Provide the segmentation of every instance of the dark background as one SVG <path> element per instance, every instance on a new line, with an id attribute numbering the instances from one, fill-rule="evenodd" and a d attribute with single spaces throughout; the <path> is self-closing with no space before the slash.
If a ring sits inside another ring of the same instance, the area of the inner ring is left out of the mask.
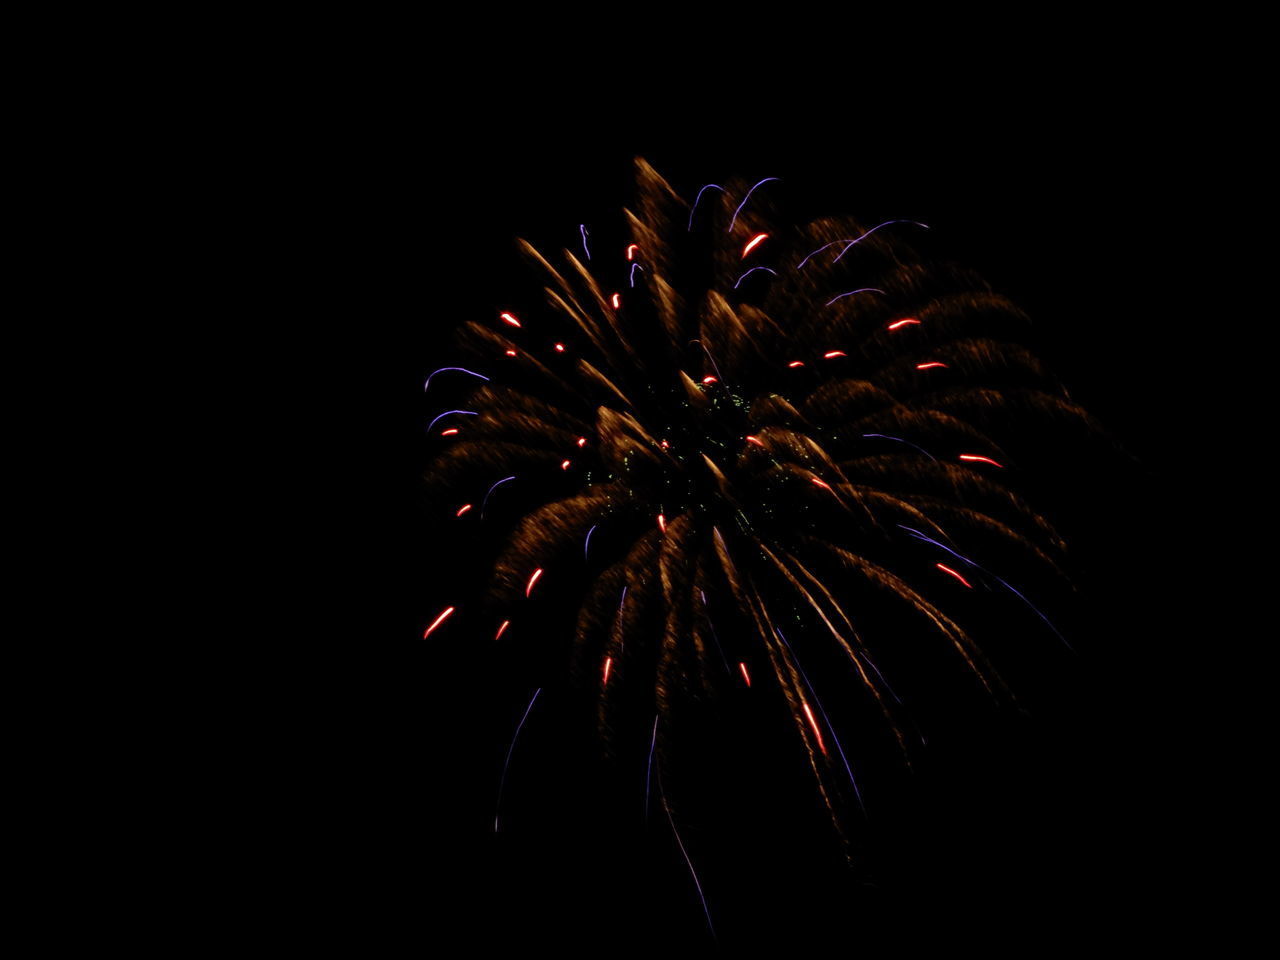
<path id="1" fill-rule="evenodd" d="M 664 831 L 619 822 L 617 784 L 595 762 L 590 739 L 545 692 L 524 731 L 504 800 L 507 830 L 492 834 L 493 801 L 509 738 L 539 677 L 504 671 L 462 615 L 424 642 L 421 632 L 480 558 L 438 521 L 420 480 L 429 467 L 423 376 L 448 362 L 455 325 L 537 297 L 537 283 L 515 254 L 514 237 L 574 246 L 579 222 L 603 223 L 629 200 L 632 157 L 642 154 L 687 198 L 704 182 L 778 175 L 797 202 L 872 222 L 900 216 L 931 223 L 947 253 L 978 271 L 1032 315 L 1035 348 L 1085 407 L 1116 435 L 1133 459 L 1064 478 L 1053 505 L 1071 543 L 1078 598 L 1061 607 L 1078 657 L 1051 652 L 1030 676 L 1025 713 L 967 711 L 935 739 L 913 781 L 886 784 L 863 828 L 867 867 L 847 871 L 823 852 L 819 831 L 779 825 L 773 842 L 735 866 L 693 849 L 722 944 L 1039 947 L 1106 936 L 1136 943 L 1201 928 L 1222 851 L 1208 827 L 1231 761 L 1219 747 L 1221 683 L 1204 676 L 1224 620 L 1210 609 L 1226 571 L 1209 562 L 1213 459 L 1187 455 L 1189 436 L 1204 444 L 1204 393 L 1224 379 L 1196 340 L 1211 309 L 1197 286 L 1206 261 L 1185 242 L 1203 208 L 1185 192 L 1195 173 L 1177 158 L 1184 126 L 1169 102 L 1133 109 L 1131 98 L 1096 90 L 1060 91 L 1027 106 L 990 91 L 935 92 L 926 112 L 915 104 L 873 115 L 845 99 L 821 99 L 800 115 L 780 103 L 732 118 L 688 103 L 668 114 L 657 97 L 613 106 L 589 120 L 526 106 L 517 94 L 419 118 L 420 129 L 407 129 L 396 107 L 370 102 L 347 114 L 335 172 L 353 181 L 316 221 L 317 234 L 334 242 L 341 275 L 319 279 L 326 315 L 347 314 L 334 339 L 352 400 L 333 416 L 358 437 L 354 464 L 319 463 L 356 474 L 361 507 L 352 519 L 340 641 L 323 646 L 334 759 L 320 779 L 341 824 L 328 855 L 312 853 L 334 875 L 339 911 L 374 930 L 417 926 L 486 946 L 545 943 L 582 949 L 706 942 L 705 922 L 686 869 Z"/>

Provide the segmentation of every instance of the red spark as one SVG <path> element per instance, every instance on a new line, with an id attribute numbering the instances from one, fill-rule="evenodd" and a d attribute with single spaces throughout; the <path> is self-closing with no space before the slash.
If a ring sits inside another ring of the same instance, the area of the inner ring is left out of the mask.
<path id="1" fill-rule="evenodd" d="M 743 251 L 742 256 L 744 258 L 757 246 L 769 236 L 766 232 L 759 234 L 746 244 Z"/>
<path id="2" fill-rule="evenodd" d="M 607 685 L 611 668 L 612 659 L 611 657 L 607 657 L 604 664 L 603 673 L 603 685 Z"/>
<path id="3" fill-rule="evenodd" d="M 614 293 L 611 299 L 612 305 L 615 310 L 620 308 L 620 293 Z"/>
<path id="4" fill-rule="evenodd" d="M 555 351 L 563 353 L 565 350 L 565 346 L 561 343 L 555 343 Z"/>
<path id="5" fill-rule="evenodd" d="M 1003 469 L 1003 465 L 988 457 L 977 455 L 961 454 L 958 459 L 965 461 L 970 461 L 985 462 Z"/>
<path id="6" fill-rule="evenodd" d="M 938 562 L 936 566 L 941 570 L 952 576 L 958 580 L 968 588 L 972 588 L 968 581 L 956 571 Z"/>
<path id="7" fill-rule="evenodd" d="M 510 350 L 505 351 L 507 356 L 513 357 L 517 356 L 517 351 L 508 349 Z"/>
<path id="8" fill-rule="evenodd" d="M 507 620 L 502 623 L 495 635 L 495 640 L 499 639 L 509 626 L 511 621 Z"/>
<path id="9" fill-rule="evenodd" d="M 824 755 L 827 753 L 820 730 L 817 724 L 811 709 L 807 703 L 802 700 L 802 705 L 817 739 L 820 748 Z"/>
<path id="10" fill-rule="evenodd" d="M 801 361 L 794 361 L 787 364 L 791 368 L 795 368 L 804 366 L 804 363 Z"/>
<path id="11" fill-rule="evenodd" d="M 585 447 L 587 442 L 587 438 L 582 437 L 577 440 L 577 444 L 580 448 Z"/>
<path id="12" fill-rule="evenodd" d="M 633 260 L 634 252 L 638 249 L 638 245 L 633 243 L 626 248 L 626 259 L 629 261 Z"/>
<path id="13" fill-rule="evenodd" d="M 472 509 L 472 504 L 466 504 L 461 507 L 457 512 L 455 516 L 460 517 L 467 512 Z"/>
<path id="14" fill-rule="evenodd" d="M 831 351 L 824 354 L 824 358 L 830 359 L 831 358 L 847 356 L 846 352 L 840 351 Z"/>
<path id="15" fill-rule="evenodd" d="M 568 470 L 572 462 L 568 459 L 564 459 L 560 465 L 562 470 Z"/>
<path id="16" fill-rule="evenodd" d="M 515 316 L 508 312 L 504 312 L 500 314 L 501 318 L 507 323 L 518 328 L 521 328 L 521 323 Z"/>
<path id="17" fill-rule="evenodd" d="M 745 663 L 741 662 L 739 664 L 740 670 L 749 689 L 751 686 L 751 681 Z"/>
<path id="18" fill-rule="evenodd" d="M 423 639 L 425 639 L 447 618 L 455 611 L 455 607 L 451 606 L 443 611 L 430 626 L 424 631 Z"/>
<path id="19" fill-rule="evenodd" d="M 812 482 L 817 485 L 829 491 L 834 492 L 830 486 L 826 482 L 816 477 L 811 477 Z"/>
<path id="20" fill-rule="evenodd" d="M 918 325 L 922 322 L 917 319 L 911 318 L 906 318 L 889 324 L 887 329 L 891 330 L 895 330 L 906 325 Z"/>
<path id="21" fill-rule="evenodd" d="M 946 368 L 947 364 L 940 362 L 927 362 L 925 363 L 917 364 L 916 369 L 919 370 L 923 370 L 933 368 Z"/>
<path id="22" fill-rule="evenodd" d="M 528 583 L 526 590 L 526 598 L 530 595 L 533 588 L 536 583 L 543 573 L 543 568 L 538 568 L 533 573 Z"/>
<path id="23" fill-rule="evenodd" d="M 666 527 L 665 522 L 665 517 L 660 513 L 657 517 L 657 522 L 660 529 L 664 534 Z"/>
<path id="24" fill-rule="evenodd" d="M 764 447 L 764 444 L 756 436 L 749 435 L 744 438 L 748 442 L 761 447 Z"/>
<path id="25" fill-rule="evenodd" d="M 660 445 L 663 450 L 669 450 L 669 442 L 664 439 L 660 441 Z"/>
<path id="26" fill-rule="evenodd" d="M 717 378 L 713 376 L 708 376 L 703 378 L 702 383 L 705 384 L 709 384 L 717 382 Z"/>
<path id="27" fill-rule="evenodd" d="M 459 428 L 450 428 L 442 431 L 440 435 L 445 436 L 453 435 L 459 433 Z"/>

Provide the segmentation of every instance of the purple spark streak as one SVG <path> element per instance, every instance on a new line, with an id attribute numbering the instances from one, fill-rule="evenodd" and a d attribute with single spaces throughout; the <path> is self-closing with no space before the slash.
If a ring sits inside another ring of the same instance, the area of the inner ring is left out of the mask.
<path id="1" fill-rule="evenodd" d="M 651 741 L 651 745 L 648 757 L 648 765 L 646 774 L 645 791 L 645 819 L 647 822 L 648 816 L 651 776 L 652 772 L 652 762 L 659 716 L 655 714 L 655 719 Z"/>
<path id="2" fill-rule="evenodd" d="M 633 262 L 631 266 L 630 275 L 630 286 L 634 288 L 634 273 L 637 268 L 643 270 L 643 267 L 638 263 Z"/>
<path id="3" fill-rule="evenodd" d="M 589 559 L 589 544 L 591 535 L 598 526 L 598 524 L 591 527 L 586 536 L 584 546 L 584 559 Z"/>
<path id="4" fill-rule="evenodd" d="M 732 232 L 736 222 L 736 217 L 748 200 L 755 189 L 767 182 L 780 180 L 775 177 L 768 177 L 754 185 L 747 193 L 735 211 L 727 232 Z"/>
<path id="5" fill-rule="evenodd" d="M 499 831 L 499 817 L 501 800 L 508 768 L 519 734 L 542 688 L 538 688 L 531 699 L 527 708 L 519 723 L 513 736 L 501 775 L 495 811 L 494 827 L 495 833 Z"/>
<path id="6" fill-rule="evenodd" d="M 774 631 L 788 648 L 812 697 L 817 704 L 839 753 L 855 791 L 859 806 L 865 814 L 865 808 L 858 785 L 842 747 L 834 726 L 827 715 L 821 701 L 807 676 L 794 650 L 779 629 L 775 627 Z"/>
<path id="7" fill-rule="evenodd" d="M 845 247 L 832 261 L 833 264 L 839 260 L 852 246 L 881 228 L 888 225 L 898 223 L 910 223 L 921 227 L 925 229 L 930 229 L 927 225 L 915 221 L 903 220 L 890 220 L 882 223 L 872 228 L 857 238 L 849 241 Z"/>
<path id="8" fill-rule="evenodd" d="M 433 427 L 438 420 L 448 415 L 455 413 L 469 415 L 478 415 L 477 411 L 457 410 L 450 410 L 442 413 L 433 419 L 427 428 L 428 432 Z"/>
<path id="9" fill-rule="evenodd" d="M 1019 591 L 1006 581 L 943 544 L 931 538 L 919 531 L 901 524 L 897 524 L 900 528 L 905 530 L 915 538 L 932 544 L 938 547 L 977 570 L 991 577 L 1022 600 L 1029 608 L 1039 616 L 1068 649 L 1075 653 L 1074 649 L 1071 645 L 1046 616 Z"/>
<path id="10" fill-rule="evenodd" d="M 695 211 L 702 195 L 705 190 L 709 188 L 714 188 L 724 192 L 724 188 L 715 184 L 706 184 L 699 191 L 691 210 L 689 218 L 687 232 L 692 230 L 692 224 Z"/>
<path id="11" fill-rule="evenodd" d="M 936 458 L 926 450 L 904 439 L 882 434 L 874 433 L 861 435 L 865 438 L 881 438 L 893 440 L 910 446 L 929 457 L 932 461 L 937 462 Z"/>
<path id="12" fill-rule="evenodd" d="M 826 305 L 828 306 L 845 297 L 862 292 L 874 292 L 884 294 L 883 290 L 876 288 L 860 288 L 858 289 L 841 294 L 828 301 Z"/>
<path id="13" fill-rule="evenodd" d="M 681 840 L 669 807 L 666 800 L 661 778 L 661 772 L 659 771 L 658 779 L 663 805 L 680 849 L 688 865 L 704 909 L 709 929 L 714 939 L 716 939 L 709 909 L 693 864 Z"/>
<path id="14" fill-rule="evenodd" d="M 457 367 L 439 368 L 427 377 L 424 387 L 424 391 L 428 389 L 432 378 L 437 374 L 441 372 L 452 371 L 458 371 L 463 372 L 486 381 L 489 381 L 490 378 L 465 368 Z"/>
<path id="15" fill-rule="evenodd" d="M 481 519 L 483 519 L 485 509 L 488 500 L 496 488 L 502 484 L 511 480 L 516 479 L 516 475 L 514 475 L 498 481 L 490 487 L 482 502 L 481 513 Z"/>
<path id="16" fill-rule="evenodd" d="M 802 269 L 805 264 L 810 259 L 818 253 L 830 247 L 843 242 L 847 242 L 844 240 L 835 240 L 823 245 L 806 256 L 796 267 L 797 270 Z"/>
<path id="17" fill-rule="evenodd" d="M 707 621 L 712 633 L 713 639 L 716 645 L 727 673 L 732 675 L 732 671 L 719 641 L 717 632 L 711 619 L 709 608 L 704 592 L 700 588 L 699 592 L 707 614 Z"/>
<path id="18" fill-rule="evenodd" d="M 580 224 L 580 230 L 584 251 L 589 262 L 591 259 L 588 244 L 588 232 L 585 227 L 585 224 Z"/>
<path id="19" fill-rule="evenodd" d="M 758 266 L 750 269 L 740 276 L 734 285 L 734 289 L 737 289 L 742 280 L 752 273 L 758 270 L 763 270 L 777 276 L 777 272 L 770 268 L 762 266 Z"/>
<path id="20" fill-rule="evenodd" d="M 721 383 L 726 383 L 720 372 L 715 360 L 700 340 L 695 339 L 688 342 L 691 343 L 697 343 L 710 361 Z"/>

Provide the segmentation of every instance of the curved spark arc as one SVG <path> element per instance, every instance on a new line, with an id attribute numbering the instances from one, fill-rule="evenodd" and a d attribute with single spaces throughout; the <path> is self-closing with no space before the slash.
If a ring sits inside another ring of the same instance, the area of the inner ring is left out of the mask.
<path id="1" fill-rule="evenodd" d="M 431 421 L 426 429 L 430 431 L 433 426 L 442 418 L 451 414 L 478 415 L 478 411 L 458 410 L 449 410 L 440 414 Z"/>
<path id="2" fill-rule="evenodd" d="M 483 520 L 486 506 L 489 499 L 497 487 L 511 480 L 517 479 L 515 474 L 495 482 L 488 490 L 482 502 L 480 514 L 481 519 Z"/>
<path id="3" fill-rule="evenodd" d="M 508 769 L 519 735 L 527 718 L 534 704 L 542 689 L 540 686 L 536 690 L 518 724 L 514 734 L 505 759 L 499 785 L 495 806 L 494 833 L 498 832 L 502 796 Z"/>
<path id="4" fill-rule="evenodd" d="M 840 294 L 828 301 L 824 306 L 829 306 L 846 297 L 863 292 L 874 292 L 884 295 L 884 290 L 877 288 L 860 288 Z"/>
<path id="5" fill-rule="evenodd" d="M 704 910 L 708 926 L 714 940 L 715 933 L 708 905 L 693 863 L 681 839 L 669 806 L 667 802 L 662 782 L 661 769 L 658 773 L 660 794 L 667 817 L 682 854 L 688 866 Z"/>
<path id="6" fill-rule="evenodd" d="M 719 190 L 723 193 L 725 188 L 715 184 L 705 184 L 699 191 L 692 206 L 691 206 L 687 229 L 687 232 L 692 231 L 693 218 L 703 194 L 707 189 L 712 188 Z"/>
<path id="7" fill-rule="evenodd" d="M 587 260 L 590 261 L 591 257 L 588 244 L 588 232 L 584 224 L 580 224 L 580 231 L 582 239 L 583 250 Z"/>
<path id="8" fill-rule="evenodd" d="M 489 377 L 483 375 L 462 367 L 457 367 L 451 366 L 449 367 L 443 367 L 436 370 L 428 376 L 424 385 L 424 392 L 429 389 L 431 379 L 437 374 L 448 371 L 460 371 L 485 381 L 490 381 Z"/>
<path id="9" fill-rule="evenodd" d="M 734 289 L 738 289 L 741 281 L 751 274 L 757 271 L 764 271 L 776 276 L 778 275 L 776 271 L 770 268 L 762 266 L 757 266 L 748 270 L 740 276 L 734 285 Z"/>
<path id="10" fill-rule="evenodd" d="M 926 456 L 932 461 L 937 462 L 937 458 L 921 447 L 911 442 L 904 439 L 883 434 L 875 433 L 861 434 L 865 438 L 880 438 L 892 440 L 905 444 L 912 447 Z"/>
<path id="11" fill-rule="evenodd" d="M 910 223 L 921 227 L 925 229 L 930 229 L 928 225 L 914 221 L 906 220 L 890 220 L 882 223 L 872 228 L 857 238 L 848 242 L 845 248 L 833 259 L 832 263 L 839 261 L 852 246 L 874 233 L 878 230 L 885 226 L 896 223 Z"/>
<path id="12" fill-rule="evenodd" d="M 779 180 L 779 178 L 773 177 L 767 177 L 754 185 L 749 189 L 741 202 L 735 210 L 728 228 L 726 232 L 732 232 L 738 215 L 756 189 L 765 183 Z"/>

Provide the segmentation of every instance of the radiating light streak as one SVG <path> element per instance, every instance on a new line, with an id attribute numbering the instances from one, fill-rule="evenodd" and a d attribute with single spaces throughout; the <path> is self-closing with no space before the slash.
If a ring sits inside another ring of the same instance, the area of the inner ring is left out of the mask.
<path id="1" fill-rule="evenodd" d="M 847 356 L 847 354 L 843 351 L 830 351 L 824 354 L 824 358 L 828 359 Z"/>
<path id="2" fill-rule="evenodd" d="M 429 627 L 427 627 L 423 635 L 424 640 L 442 623 L 455 611 L 456 607 L 450 606 L 443 611 Z"/>
<path id="3" fill-rule="evenodd" d="M 907 318 L 895 322 L 888 325 L 887 329 L 891 331 L 895 330 L 907 325 L 919 325 L 922 323 L 917 319 L 911 318 Z"/>
<path id="4" fill-rule="evenodd" d="M 645 819 L 648 819 L 649 802 L 653 755 L 656 742 L 656 735 L 659 719 L 659 715 L 655 714 L 650 750 L 648 754 L 648 762 L 646 774 L 645 789 Z"/>
<path id="5" fill-rule="evenodd" d="M 899 528 L 905 530 L 914 538 L 936 546 L 982 573 L 991 577 L 1015 595 L 1035 613 L 1063 643 L 1069 650 L 1075 651 L 1071 645 L 1045 614 L 1041 611 L 1019 591 L 1003 579 L 942 543 L 927 536 L 920 531 L 898 523 Z"/>
<path id="6" fill-rule="evenodd" d="M 863 292 L 874 292 L 882 294 L 885 292 L 878 288 L 859 288 L 836 296 L 826 303 L 827 307 L 839 300 L 852 295 Z"/>
<path id="7" fill-rule="evenodd" d="M 661 531 L 665 533 L 666 528 L 665 517 L 660 513 L 657 517 L 657 523 Z"/>
<path id="8" fill-rule="evenodd" d="M 1003 469 L 1003 465 L 988 457 L 978 455 L 960 454 L 959 459 L 963 461 L 984 462 Z"/>
<path id="9" fill-rule="evenodd" d="M 588 243 L 588 232 L 584 224 L 580 225 L 580 230 L 584 252 L 589 262 L 591 258 Z"/>
<path id="10" fill-rule="evenodd" d="M 915 444 L 900 438 L 882 434 L 874 433 L 870 433 L 861 435 L 865 438 L 879 438 L 888 439 L 908 445 L 929 457 L 932 461 L 937 462 L 937 459 L 927 451 Z"/>
<path id="11" fill-rule="evenodd" d="M 510 620 L 504 620 L 498 629 L 497 633 L 495 634 L 494 641 L 498 640 L 510 625 Z"/>
<path id="12" fill-rule="evenodd" d="M 631 262 L 634 258 L 634 252 L 638 249 L 638 245 L 633 243 L 626 248 L 626 259 Z"/>
<path id="13" fill-rule="evenodd" d="M 528 583 L 526 590 L 526 597 L 530 596 L 532 589 L 543 573 L 543 568 L 537 568 L 532 575 Z"/>
<path id="14" fill-rule="evenodd" d="M 801 367 L 805 365 L 802 361 L 793 361 L 788 364 L 789 368 L 794 368 Z"/>
<path id="15" fill-rule="evenodd" d="M 756 266 L 743 273 L 734 284 L 734 289 L 737 289 L 742 281 L 744 279 L 752 273 L 758 271 L 763 271 L 768 272 L 776 276 L 778 275 L 776 271 L 770 268 L 762 266 Z"/>
<path id="16" fill-rule="evenodd" d="M 582 437 L 577 439 L 577 447 L 581 448 L 585 447 L 588 438 Z"/>
<path id="17" fill-rule="evenodd" d="M 454 435 L 460 432 L 458 428 L 452 428 L 441 431 L 440 436 L 447 436 Z"/>
<path id="18" fill-rule="evenodd" d="M 488 500 L 496 488 L 502 484 L 517 478 L 513 475 L 495 482 L 488 490 L 482 502 L 481 511 L 481 519 L 483 519 Z"/>
<path id="19" fill-rule="evenodd" d="M 765 233 L 759 234 L 746 244 L 742 253 L 742 258 L 746 258 L 754 248 L 768 238 L 769 234 Z"/>
<path id="20" fill-rule="evenodd" d="M 751 686 L 751 680 L 744 662 L 739 662 L 739 667 L 745 682 L 749 689 Z"/>
<path id="21" fill-rule="evenodd" d="M 612 657 L 606 657 L 603 669 L 603 679 L 602 686 L 607 686 L 611 669 Z"/>
<path id="22" fill-rule="evenodd" d="M 749 435 L 745 437 L 746 441 L 755 445 L 763 448 L 765 446 L 761 440 L 754 436 Z"/>
<path id="23" fill-rule="evenodd" d="M 620 293 L 614 293 L 611 298 L 611 302 L 614 309 L 620 309 Z"/>
<path id="24" fill-rule="evenodd" d="M 424 385 L 424 391 L 428 389 L 431 381 L 434 376 L 442 372 L 451 371 L 459 371 L 481 379 L 487 382 L 490 378 L 465 368 L 457 367 L 446 367 L 435 370 L 428 376 Z"/>
<path id="25" fill-rule="evenodd" d="M 505 780 L 515 746 L 523 726 L 542 688 L 538 688 L 531 699 L 515 731 L 505 760 L 499 785 L 497 801 L 495 805 L 494 831 L 498 833 L 501 802 Z"/>
<path id="26" fill-rule="evenodd" d="M 584 559 L 589 559 L 589 546 L 591 535 L 598 526 L 598 524 L 591 526 L 587 533 L 584 544 Z"/>
<path id="27" fill-rule="evenodd" d="M 714 188 L 724 192 L 724 188 L 715 184 L 707 184 L 700 189 L 691 208 L 687 229 L 687 233 L 692 230 L 692 226 L 693 218 L 702 195 L 705 190 L 710 188 Z"/>
<path id="28" fill-rule="evenodd" d="M 455 517 L 461 517 L 472 509 L 472 504 L 465 504 L 456 512 Z"/>
<path id="29" fill-rule="evenodd" d="M 632 263 L 629 275 L 629 283 L 630 287 L 634 288 L 635 282 L 634 276 L 637 269 L 641 270 L 643 272 L 644 268 L 638 263 Z"/>
<path id="30" fill-rule="evenodd" d="M 556 343 L 554 346 L 555 351 L 561 353 L 565 352 L 565 346 L 561 343 Z"/>
<path id="31" fill-rule="evenodd" d="M 435 417 L 429 424 L 427 428 L 428 431 L 442 418 L 451 414 L 478 415 L 478 412 L 474 411 L 460 410 L 450 410 L 442 413 Z"/>
<path id="32" fill-rule="evenodd" d="M 866 237 L 885 226 L 896 223 L 910 223 L 921 227 L 925 229 L 930 229 L 927 225 L 915 221 L 903 220 L 890 220 L 877 225 L 866 232 L 857 238 L 848 242 L 848 244 L 832 261 L 833 264 L 839 260 L 851 247 Z"/>
<path id="33" fill-rule="evenodd" d="M 947 364 L 934 361 L 936 362 L 927 362 L 915 365 L 917 370 L 923 370 L 935 368 L 947 368 Z"/>
<path id="34" fill-rule="evenodd" d="M 702 379 L 702 384 L 711 384 L 717 382 L 717 378 L 713 376 L 707 376 Z"/>
<path id="35" fill-rule="evenodd" d="M 714 939 L 716 938 L 708 906 L 695 869 L 680 837 L 666 799 L 662 783 L 661 771 L 659 769 L 658 778 L 661 799 L 670 824 L 682 854 L 685 859 L 695 883 L 696 888 L 704 909 L 709 929 Z"/>
<path id="36" fill-rule="evenodd" d="M 780 180 L 779 178 L 773 177 L 763 179 L 751 187 L 747 192 L 742 201 L 738 206 L 734 213 L 727 231 L 731 233 L 735 225 L 737 216 L 745 205 L 752 194 L 757 188 L 767 182 Z"/>
<path id="37" fill-rule="evenodd" d="M 826 756 L 827 752 L 822 735 L 812 711 L 807 702 L 802 701 L 802 706 L 817 739 L 820 750 Z"/>
<path id="38" fill-rule="evenodd" d="M 507 323 L 518 328 L 521 328 L 521 323 L 515 316 L 508 312 L 503 312 L 499 316 Z"/>
<path id="39" fill-rule="evenodd" d="M 829 491 L 834 492 L 830 486 L 825 482 L 819 478 L 815 477 L 810 477 L 811 481 L 816 485 Z"/>
<path id="40" fill-rule="evenodd" d="M 941 563 L 936 563 L 937 567 L 944 572 L 952 576 L 968 588 L 972 589 L 972 586 L 963 576 L 953 569 Z"/>
<path id="41" fill-rule="evenodd" d="M 562 462 L 560 466 L 562 470 L 568 470 L 571 465 L 571 460 L 565 458 Z"/>

